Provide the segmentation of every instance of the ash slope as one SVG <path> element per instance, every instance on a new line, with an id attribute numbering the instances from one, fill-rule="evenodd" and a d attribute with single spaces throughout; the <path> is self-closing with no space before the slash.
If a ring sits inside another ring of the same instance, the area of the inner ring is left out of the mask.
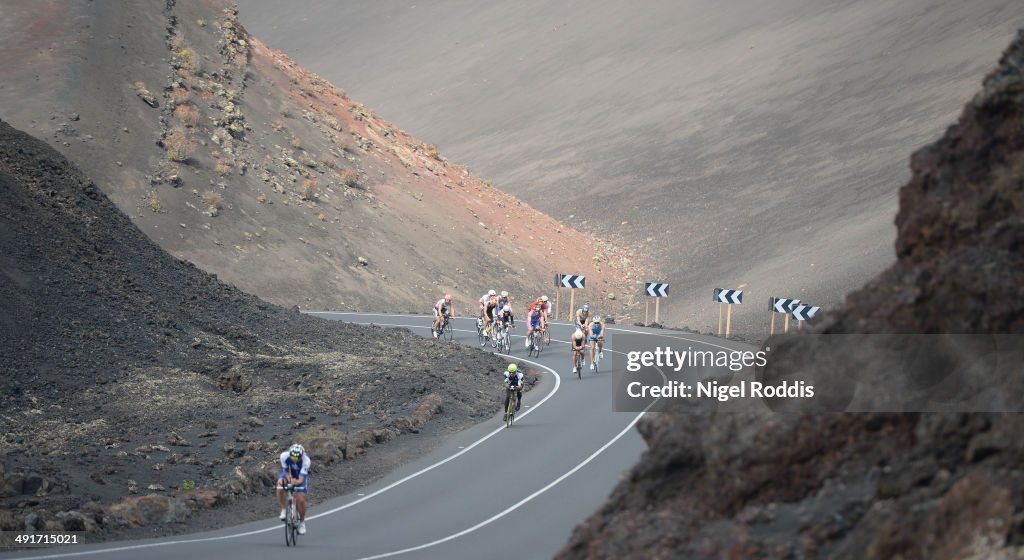
<path id="1" fill-rule="evenodd" d="M 468 312 L 486 289 L 508 289 L 518 301 L 551 290 L 551 272 L 586 274 L 592 301 L 613 294 L 606 306 L 624 304 L 623 294 L 634 292 L 641 262 L 626 248 L 580 234 L 488 184 L 446 159 L 436 147 L 416 139 L 246 32 L 229 2 L 119 1 L 110 2 L 17 0 L 5 3 L 0 25 L 0 48 L 5 54 L 0 100 L 4 120 L 48 142 L 81 167 L 142 231 L 173 255 L 189 261 L 249 293 L 281 305 L 317 309 L 380 311 L 426 311 L 445 292 L 454 293 L 459 312 Z"/>
<path id="2" fill-rule="evenodd" d="M 672 286 L 672 296 L 662 302 L 663 323 L 714 332 L 719 311 L 711 301 L 711 288 L 746 288 L 746 303 L 735 311 L 732 330 L 754 339 L 767 332 L 767 297 L 791 297 L 831 308 L 890 264 L 897 187 L 909 178 L 905 160 L 912 150 L 940 136 L 1024 18 L 1022 4 L 1014 0 L 865 2 L 786 0 L 733 2 L 658 0 L 642 4 L 595 1 L 487 3 L 452 0 L 428 3 L 346 3 L 310 0 L 298 11 L 269 0 L 241 0 L 241 17 L 256 35 L 329 78 L 344 83 L 353 94 L 512 193 L 574 226 L 631 242 Z"/>
<path id="3" fill-rule="evenodd" d="M 1019 414 L 972 413 L 771 415 L 767 413 L 727 414 L 681 409 L 649 419 L 639 427 L 651 448 L 601 510 L 579 527 L 559 558 L 773 557 L 778 558 L 1015 558 L 1024 553 L 1024 469 L 1024 418 Z M 896 264 L 849 297 L 844 307 L 814 328 L 821 333 L 1024 333 L 1024 128 L 1024 33 L 1022 29 L 977 94 L 941 140 L 913 154 L 913 179 L 901 189 Z M 771 370 L 794 371 L 820 348 L 812 336 L 770 341 L 788 349 L 770 362 Z"/>
<path id="4" fill-rule="evenodd" d="M 209 527 L 272 515 L 272 504 L 265 499 L 282 447 L 297 439 L 307 444 L 316 459 L 323 497 L 343 493 L 427 449 L 443 434 L 492 415 L 497 405 L 493 389 L 504 364 L 492 356 L 458 346 L 435 345 L 409 332 L 362 327 L 318 319 L 259 300 L 162 251 L 107 199 L 98 186 L 48 145 L 0 122 L 0 407 L 3 411 L 3 432 L 0 436 L 0 530 L 88 530 L 103 536 L 145 524 L 148 534 Z M 233 508 L 232 515 L 210 515 L 208 507 L 220 504 Z"/>

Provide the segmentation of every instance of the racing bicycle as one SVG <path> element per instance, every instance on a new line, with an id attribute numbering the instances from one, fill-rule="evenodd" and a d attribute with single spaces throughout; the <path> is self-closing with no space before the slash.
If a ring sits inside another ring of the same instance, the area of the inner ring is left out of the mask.
<path id="1" fill-rule="evenodd" d="M 573 360 L 574 366 L 577 372 L 579 379 L 582 379 L 582 372 L 584 364 L 584 358 L 585 348 L 580 350 L 574 350 Z"/>
<path id="2" fill-rule="evenodd" d="M 437 332 L 437 336 L 438 340 L 445 340 L 449 342 L 453 341 L 453 330 L 449 322 L 450 316 L 449 314 L 443 314 Z"/>
<path id="3" fill-rule="evenodd" d="M 294 485 L 288 484 L 285 488 L 287 493 L 286 514 L 284 522 L 286 546 L 297 546 L 298 531 L 300 522 L 294 497 Z"/>
<path id="4" fill-rule="evenodd" d="M 544 331 L 540 331 L 539 329 L 534 329 L 530 334 L 528 339 L 529 343 L 529 349 L 528 356 L 535 356 L 539 357 L 542 350 L 545 344 L 544 337 L 545 339 Z"/>
<path id="5" fill-rule="evenodd" d="M 515 387 L 509 386 L 506 389 L 506 399 L 507 403 L 504 416 L 505 421 L 508 428 L 512 427 L 516 410 L 518 403 L 517 391 Z"/>

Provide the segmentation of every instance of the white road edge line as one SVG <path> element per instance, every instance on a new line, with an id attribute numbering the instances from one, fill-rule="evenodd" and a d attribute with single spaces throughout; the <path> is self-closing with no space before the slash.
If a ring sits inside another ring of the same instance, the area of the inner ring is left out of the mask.
<path id="1" fill-rule="evenodd" d="M 271 527 L 234 534 L 200 538 L 142 544 L 39 556 L 31 556 L 25 558 L 42 559 L 63 558 L 105 553 L 119 552 L 164 546 L 198 543 L 232 539 L 264 533 L 271 531 L 280 530 L 280 523 Z M 307 518 L 311 520 L 333 514 L 361 503 L 385 492 L 451 461 L 466 453 L 507 428 L 502 426 L 451 456 L 400 479 L 380 489 L 351 502 Z M 555 375 L 555 387 L 539 402 L 518 416 L 517 420 L 526 416 L 536 410 L 549 399 L 556 394 L 560 387 L 561 381 L 560 375 L 553 369 L 533 361 L 495 352 L 494 354 L 508 358 L 529 363 L 549 371 Z M 385 325 L 388 326 L 416 327 L 417 325 Z M 373 323 L 384 326 L 382 323 Z"/>
<path id="2" fill-rule="evenodd" d="M 358 560 L 375 560 L 417 551 L 445 543 L 465 535 L 483 527 L 507 515 L 538 496 L 549 490 L 585 466 L 632 429 L 636 423 L 654 403 L 652 402 L 644 411 L 640 413 L 621 431 L 613 438 L 576 466 L 548 484 L 508 508 L 473 526 L 443 538 L 417 546 L 391 552 L 359 558 Z"/>

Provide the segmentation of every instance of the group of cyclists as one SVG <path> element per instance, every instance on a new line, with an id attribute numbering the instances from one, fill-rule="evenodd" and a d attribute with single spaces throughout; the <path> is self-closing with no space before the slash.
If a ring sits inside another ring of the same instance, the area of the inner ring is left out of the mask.
<path id="1" fill-rule="evenodd" d="M 306 496 L 311 459 L 301 444 L 296 443 L 280 455 L 281 472 L 278 479 L 277 496 L 281 508 L 280 519 L 286 519 L 285 499 L 287 486 L 292 487 L 300 522 L 298 530 L 299 534 L 306 534 L 305 517 L 307 507 Z M 599 315 L 591 318 L 589 304 L 583 304 L 575 313 L 574 319 L 575 329 L 569 341 L 574 374 L 579 373 L 576 366 L 578 355 L 581 359 L 589 345 L 590 369 L 595 370 L 595 356 L 603 359 L 604 323 Z M 490 290 L 477 301 L 484 334 L 490 337 L 495 325 L 511 328 L 515 328 L 515 320 L 508 292 Z M 546 330 L 551 313 L 548 296 L 542 295 L 531 301 L 527 307 L 527 346 L 534 332 L 541 336 Z M 524 378 L 516 363 L 509 363 L 503 376 L 506 392 L 503 411 L 508 411 L 509 401 L 514 393 L 516 400 L 515 411 L 520 410 Z M 437 340 L 442 324 L 454 315 L 452 294 L 446 294 L 434 304 L 433 338 Z"/>

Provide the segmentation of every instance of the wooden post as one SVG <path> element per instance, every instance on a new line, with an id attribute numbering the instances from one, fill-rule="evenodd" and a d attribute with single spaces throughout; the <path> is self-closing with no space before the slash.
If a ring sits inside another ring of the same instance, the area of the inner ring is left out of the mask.
<path id="1" fill-rule="evenodd" d="M 772 312 L 771 313 L 771 321 L 770 332 L 770 336 L 774 336 L 774 326 L 776 317 L 776 313 L 774 311 Z"/>
<path id="2" fill-rule="evenodd" d="M 731 323 L 732 308 L 732 304 L 728 304 L 728 308 L 726 326 L 726 332 L 725 336 L 727 339 L 730 335 Z"/>
<path id="3" fill-rule="evenodd" d="M 560 292 L 560 288 L 556 287 L 556 300 L 554 318 L 557 322 L 559 315 L 559 310 Z"/>
<path id="4" fill-rule="evenodd" d="M 571 317 L 575 311 L 574 297 L 575 295 L 575 289 L 570 288 L 570 308 L 568 312 L 567 316 Z"/>
<path id="5" fill-rule="evenodd" d="M 723 311 L 723 309 L 724 303 L 720 303 L 720 310 L 718 328 L 718 336 L 722 336 Z"/>
<path id="6" fill-rule="evenodd" d="M 803 321 L 797 321 L 797 332 L 799 335 L 802 331 L 802 325 Z"/>
<path id="7" fill-rule="evenodd" d="M 785 333 L 788 334 L 790 315 L 788 312 L 785 317 Z"/>
<path id="8" fill-rule="evenodd" d="M 649 297 L 645 302 L 645 319 L 644 324 L 646 327 L 649 323 Z"/>
<path id="9" fill-rule="evenodd" d="M 660 298 L 655 298 L 656 305 L 655 310 L 655 323 L 659 324 L 660 326 L 660 299 L 662 298 L 658 297 Z"/>

